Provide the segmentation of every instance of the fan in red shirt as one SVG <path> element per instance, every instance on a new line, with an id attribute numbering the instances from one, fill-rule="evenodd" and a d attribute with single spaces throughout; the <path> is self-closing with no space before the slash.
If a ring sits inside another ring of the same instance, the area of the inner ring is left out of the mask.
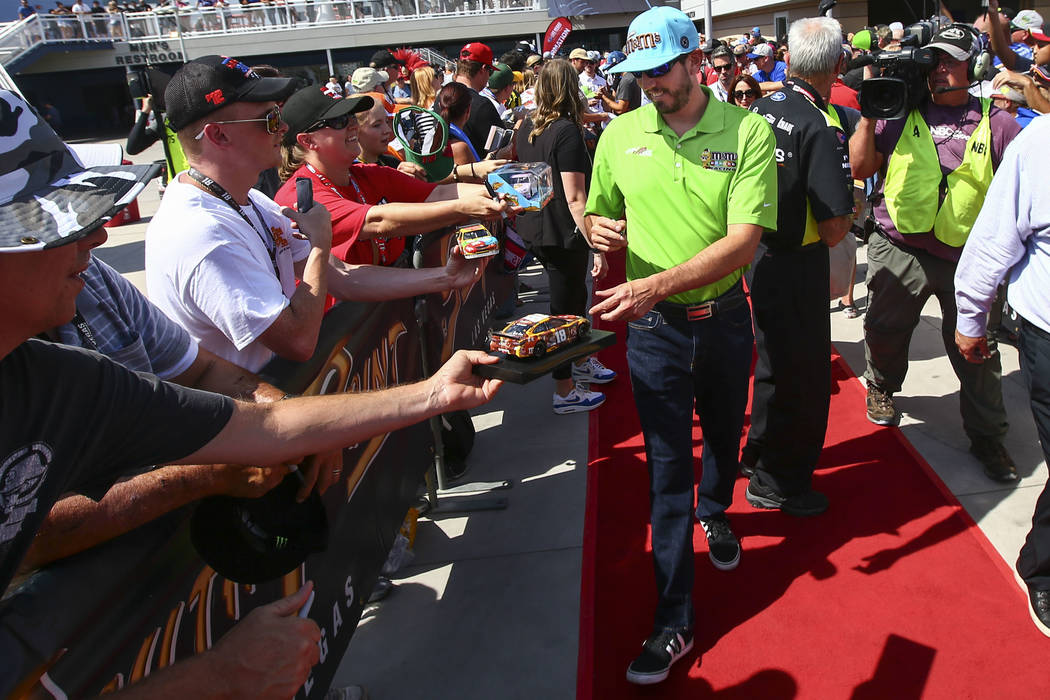
<path id="1" fill-rule="evenodd" d="M 296 195 L 294 180 L 298 177 L 309 177 L 313 182 L 315 199 L 331 212 L 333 231 L 332 253 L 347 262 L 395 265 L 404 250 L 404 237 L 427 232 L 473 220 L 498 219 L 507 206 L 490 197 L 484 186 L 472 184 L 435 184 L 424 182 L 384 166 L 354 162 L 360 152 L 356 114 L 370 109 L 374 103 L 370 96 L 358 96 L 345 99 L 325 93 L 319 86 L 309 86 L 292 95 L 283 106 L 282 117 L 290 127 L 283 146 L 284 158 L 281 175 L 285 182 L 274 199 L 285 206 L 294 206 Z"/>

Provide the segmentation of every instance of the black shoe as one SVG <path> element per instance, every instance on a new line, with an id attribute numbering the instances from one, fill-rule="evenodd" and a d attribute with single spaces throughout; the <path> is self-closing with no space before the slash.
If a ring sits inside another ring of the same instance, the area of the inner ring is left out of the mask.
<path id="1" fill-rule="evenodd" d="M 1050 591 L 1044 591 L 1028 589 L 1029 601 L 1030 601 L 1029 612 L 1038 630 L 1047 637 L 1050 637 Z"/>
<path id="2" fill-rule="evenodd" d="M 736 568 L 739 563 L 741 554 L 741 547 L 738 539 L 733 532 L 728 519 L 724 512 L 704 518 L 700 518 L 700 522 L 706 534 L 709 547 L 709 557 L 716 568 L 723 571 L 728 571 Z"/>
<path id="3" fill-rule="evenodd" d="M 866 407 L 868 421 L 878 425 L 895 425 L 900 421 L 891 395 L 873 382 L 867 385 Z"/>
<path id="4" fill-rule="evenodd" d="M 643 644 L 643 651 L 630 665 L 627 671 L 627 680 L 632 683 L 642 685 L 656 684 L 667 678 L 671 665 L 691 650 L 693 646 L 693 634 L 691 630 L 676 630 L 664 629 L 653 633 Z"/>
<path id="5" fill-rule="evenodd" d="M 752 448 L 750 444 L 746 444 L 742 450 L 739 462 L 741 474 L 748 478 L 754 475 L 758 459 L 757 450 Z"/>
<path id="6" fill-rule="evenodd" d="M 1016 482 L 1019 478 L 1013 461 L 999 440 L 988 438 L 980 438 L 971 440 L 970 452 L 982 463 L 985 475 L 995 481 L 1005 483 Z"/>
<path id="7" fill-rule="evenodd" d="M 825 495 L 812 489 L 800 494 L 789 496 L 783 496 L 772 488 L 760 484 L 756 478 L 751 478 L 745 493 L 746 500 L 754 507 L 768 509 L 779 509 L 783 512 L 798 517 L 807 517 L 821 514 L 827 510 L 829 503 Z"/>

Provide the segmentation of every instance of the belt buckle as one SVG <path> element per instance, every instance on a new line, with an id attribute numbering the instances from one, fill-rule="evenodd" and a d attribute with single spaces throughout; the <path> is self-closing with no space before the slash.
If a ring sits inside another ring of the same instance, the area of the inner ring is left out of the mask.
<path id="1" fill-rule="evenodd" d="M 714 315 L 714 302 L 710 301 L 702 304 L 693 305 L 686 308 L 686 313 L 688 321 L 695 321 L 707 319 Z"/>

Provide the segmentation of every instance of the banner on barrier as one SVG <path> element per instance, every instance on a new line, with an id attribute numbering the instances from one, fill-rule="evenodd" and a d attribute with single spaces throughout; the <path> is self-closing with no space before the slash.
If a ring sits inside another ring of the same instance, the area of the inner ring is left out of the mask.
<path id="1" fill-rule="evenodd" d="M 322 496 L 330 525 L 328 550 L 314 555 L 281 579 L 254 586 L 236 584 L 221 577 L 199 559 L 189 539 L 187 507 L 103 545 L 40 569 L 0 605 L 0 655 L 5 669 L 0 674 L 11 696 L 84 697 L 123 688 L 212 646 L 252 609 L 294 592 L 308 579 L 315 583 L 316 597 L 309 616 L 322 628 L 321 659 L 297 698 L 321 697 L 328 688 L 408 508 L 415 502 L 424 472 L 432 462 L 432 438 L 427 421 L 344 449 L 343 478 Z M 288 392 L 310 394 L 373 390 L 421 379 L 422 350 L 413 299 L 377 304 L 338 304 L 325 319 L 314 359 L 301 365 L 277 359 L 263 370 L 265 378 Z M 469 289 L 428 296 L 426 326 L 439 332 L 427 349 L 434 368 L 457 348 L 475 346 L 493 310 L 509 290 L 509 278 L 490 265 L 482 279 Z M 454 241 L 446 234 L 428 236 L 425 258 L 443 265 Z"/>

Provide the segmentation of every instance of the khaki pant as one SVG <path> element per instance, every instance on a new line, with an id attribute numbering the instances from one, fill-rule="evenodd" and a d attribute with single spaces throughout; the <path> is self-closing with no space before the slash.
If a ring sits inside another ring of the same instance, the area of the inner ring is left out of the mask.
<path id="1" fill-rule="evenodd" d="M 947 355 L 960 382 L 960 409 L 964 430 L 970 438 L 989 438 L 998 441 L 1007 433 L 1008 426 L 1001 388 L 1001 362 L 997 352 L 982 364 L 970 364 L 958 352 L 954 340 L 957 312 L 954 295 L 954 279 L 956 264 L 920 250 L 898 247 L 876 232 L 869 240 L 867 281 L 868 305 L 865 316 L 865 356 L 867 364 L 865 379 L 892 394 L 900 390 L 908 368 L 908 351 L 912 332 L 919 322 L 922 308 L 931 295 L 937 296 L 942 312 L 942 337 Z"/>

